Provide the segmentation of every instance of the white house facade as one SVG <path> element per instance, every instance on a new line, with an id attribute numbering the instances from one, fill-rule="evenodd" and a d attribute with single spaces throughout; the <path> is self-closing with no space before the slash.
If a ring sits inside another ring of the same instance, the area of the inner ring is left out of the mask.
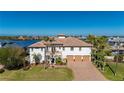
<path id="1" fill-rule="evenodd" d="M 68 62 L 82 62 L 91 61 L 91 51 L 92 45 L 85 42 L 76 38 L 72 37 L 66 37 L 63 35 L 59 35 L 59 36 L 54 38 L 54 41 L 48 42 L 50 41 L 45 42 L 45 41 L 38 42 L 29 46 L 28 48 L 29 48 L 30 61 L 31 65 L 33 63 L 35 63 L 34 55 L 37 55 L 38 56 L 40 60 L 39 59 L 40 63 L 41 63 L 46 60 L 48 60 L 52 57 L 57 58 L 57 57 L 61 57 L 64 61 L 65 58 Z"/>

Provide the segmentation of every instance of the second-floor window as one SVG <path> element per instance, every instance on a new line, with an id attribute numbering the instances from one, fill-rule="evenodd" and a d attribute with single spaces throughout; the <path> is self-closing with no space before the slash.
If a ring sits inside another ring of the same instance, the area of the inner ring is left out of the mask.
<path id="1" fill-rule="evenodd" d="M 41 48 L 41 51 L 43 51 L 43 48 Z"/>
<path id="2" fill-rule="evenodd" d="M 72 52 L 74 49 L 74 47 L 69 48 L 71 49 Z"/>
<path id="3" fill-rule="evenodd" d="M 65 49 L 65 47 L 63 47 L 63 52 Z"/>
<path id="4" fill-rule="evenodd" d="M 59 48 L 60 49 L 61 49 L 60 45 Z"/>
<path id="5" fill-rule="evenodd" d="M 79 47 L 79 51 L 81 51 L 81 49 L 83 48 Z"/>

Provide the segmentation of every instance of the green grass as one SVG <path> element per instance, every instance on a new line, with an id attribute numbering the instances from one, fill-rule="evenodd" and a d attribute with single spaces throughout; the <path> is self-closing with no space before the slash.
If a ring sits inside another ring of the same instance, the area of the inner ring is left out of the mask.
<path id="1" fill-rule="evenodd" d="M 25 71 L 23 69 L 17 70 L 12 70 L 10 71 L 6 70 L 5 72 L 1 73 L 0 74 L 0 80 L 14 80 L 12 81 L 16 80 L 14 81 L 18 80 L 16 81 L 20 80 L 18 81 L 22 80 L 27 81 L 25 80 L 34 81 L 32 80 L 36 81 L 40 80 L 49 81 L 64 81 L 73 80 L 73 75 L 71 70 L 65 67 L 59 68 L 52 68 L 44 69 L 43 67 L 39 66 L 33 66 L 35 67 L 31 67 L 29 70 Z"/>
<path id="2" fill-rule="evenodd" d="M 117 68 L 117 72 L 115 77 L 114 74 L 110 69 L 109 67 L 106 67 L 104 72 L 103 73 L 104 76 L 110 80 L 113 80 L 118 81 L 123 80 L 124 76 L 124 63 L 118 63 Z M 116 63 L 114 62 L 110 62 L 108 63 L 110 67 L 111 67 L 113 71 L 115 71 Z"/>

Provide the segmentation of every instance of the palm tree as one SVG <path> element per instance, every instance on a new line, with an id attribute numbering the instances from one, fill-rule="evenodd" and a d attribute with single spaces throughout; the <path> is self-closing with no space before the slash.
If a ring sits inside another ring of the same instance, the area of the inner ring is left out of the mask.
<path id="1" fill-rule="evenodd" d="M 48 47 L 46 48 L 51 47 L 51 51 L 47 50 L 46 49 L 46 53 L 45 56 L 54 57 L 55 52 L 55 48 L 54 39 L 53 37 L 49 37 L 49 40 L 48 38 L 46 42 L 45 40 L 45 45 Z M 45 61 L 44 62 L 45 68 L 48 68 L 49 64 L 48 59 L 48 57 L 45 57 Z M 48 51 L 48 55 L 47 53 Z"/>
<path id="2" fill-rule="evenodd" d="M 92 54 L 94 63 L 101 69 L 104 70 L 104 68 L 106 63 L 105 62 L 105 57 L 104 59 L 105 56 L 110 54 L 109 50 L 110 52 L 110 47 L 107 42 L 107 38 L 104 36 L 98 36 L 98 37 L 91 35 L 89 35 L 87 39 L 88 42 L 92 43 L 94 47 L 93 50 Z"/>

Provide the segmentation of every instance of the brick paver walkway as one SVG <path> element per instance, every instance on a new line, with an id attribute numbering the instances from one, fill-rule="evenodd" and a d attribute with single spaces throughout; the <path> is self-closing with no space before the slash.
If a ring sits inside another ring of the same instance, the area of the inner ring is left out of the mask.
<path id="1" fill-rule="evenodd" d="M 84 81 L 82 80 L 91 81 L 100 81 L 107 80 L 98 70 L 91 62 L 68 62 L 68 65 L 67 65 L 71 70 L 72 68 L 73 74 L 74 72 L 74 77 L 75 79 L 73 80 L 78 81 Z"/>

